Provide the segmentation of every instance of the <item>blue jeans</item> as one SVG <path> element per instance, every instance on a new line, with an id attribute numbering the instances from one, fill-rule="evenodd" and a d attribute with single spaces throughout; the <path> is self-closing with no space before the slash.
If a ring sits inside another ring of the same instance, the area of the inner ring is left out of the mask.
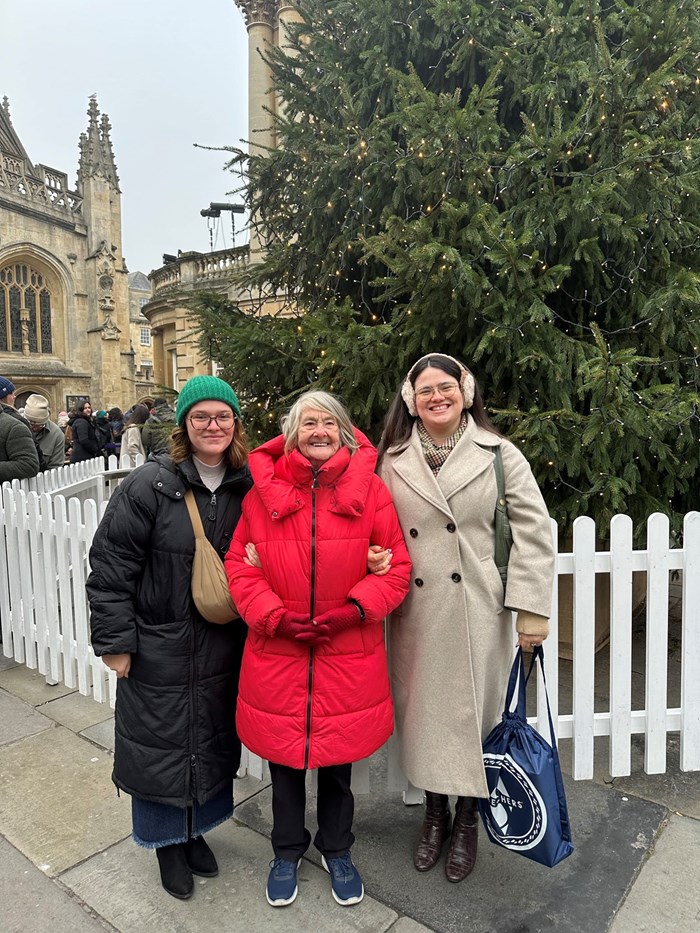
<path id="1" fill-rule="evenodd" d="M 132 837 L 137 844 L 145 848 L 157 848 L 186 842 L 189 837 L 201 836 L 232 816 L 233 810 L 233 786 L 231 785 L 203 804 L 193 801 L 190 806 L 180 807 L 148 801 L 132 796 Z M 188 826 L 188 819 L 191 812 L 191 826 Z"/>

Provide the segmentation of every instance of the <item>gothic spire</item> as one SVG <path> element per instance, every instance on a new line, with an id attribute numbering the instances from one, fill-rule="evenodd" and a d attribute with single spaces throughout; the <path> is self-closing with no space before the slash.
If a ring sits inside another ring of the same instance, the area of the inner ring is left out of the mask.
<path id="1" fill-rule="evenodd" d="M 26 161 L 27 165 L 31 168 L 31 162 L 12 124 L 10 117 L 10 110 L 8 97 L 4 96 L 0 105 L 0 150 L 4 153 Z"/>
<path id="2" fill-rule="evenodd" d="M 79 156 L 78 183 L 80 187 L 88 178 L 100 175 L 107 181 L 119 192 L 119 182 L 110 135 L 111 126 L 107 114 L 102 114 L 101 120 L 96 95 L 91 95 L 88 110 L 89 123 L 86 133 L 82 133 L 79 139 Z"/>

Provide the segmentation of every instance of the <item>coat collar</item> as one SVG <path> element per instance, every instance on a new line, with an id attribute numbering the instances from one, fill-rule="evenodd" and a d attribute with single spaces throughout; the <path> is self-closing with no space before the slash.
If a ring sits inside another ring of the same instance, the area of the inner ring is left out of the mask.
<path id="1" fill-rule="evenodd" d="M 153 460 L 146 463 L 140 469 L 146 469 L 155 465 L 157 469 L 153 477 L 152 484 L 156 491 L 171 498 L 181 499 L 189 488 L 200 488 L 210 494 L 208 488 L 204 486 L 194 464 L 190 458 L 176 465 L 168 454 L 160 454 Z M 228 466 L 221 486 L 242 487 L 243 495 L 252 485 L 247 465 L 238 470 Z"/>
<path id="2" fill-rule="evenodd" d="M 309 462 L 296 449 L 287 456 L 284 452 L 284 437 L 280 435 L 253 451 L 250 456 L 250 466 L 256 488 L 266 509 L 273 519 L 279 520 L 303 508 L 303 500 L 299 493 L 299 489 L 310 488 L 314 480 L 314 471 Z M 319 486 L 331 488 L 330 510 L 337 513 L 354 516 L 362 514 L 369 491 L 376 462 L 376 450 L 364 434 L 358 430 L 354 429 L 359 448 L 351 457 L 348 448 L 343 447 L 315 473 Z"/>
<path id="3" fill-rule="evenodd" d="M 501 444 L 503 438 L 479 427 L 469 415 L 467 428 L 440 471 L 438 480 L 427 465 L 415 424 L 410 437 L 407 441 L 388 450 L 387 454 L 396 473 L 419 495 L 447 515 L 451 515 L 448 500 L 492 465 L 494 457 L 491 449 Z"/>

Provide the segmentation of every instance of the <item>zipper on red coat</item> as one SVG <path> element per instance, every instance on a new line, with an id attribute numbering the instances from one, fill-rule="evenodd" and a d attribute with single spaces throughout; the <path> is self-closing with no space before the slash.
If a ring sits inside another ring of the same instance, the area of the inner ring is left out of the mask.
<path id="1" fill-rule="evenodd" d="M 315 608 L 316 551 L 316 497 L 315 490 L 319 488 L 318 477 L 315 472 L 311 489 L 311 548 L 310 587 L 310 619 L 313 619 Z M 309 646 L 308 678 L 307 683 L 307 700 L 304 759 L 304 769 L 308 768 L 310 745 L 311 717 L 311 711 L 313 680 L 313 671 L 314 651 L 313 646 Z"/>

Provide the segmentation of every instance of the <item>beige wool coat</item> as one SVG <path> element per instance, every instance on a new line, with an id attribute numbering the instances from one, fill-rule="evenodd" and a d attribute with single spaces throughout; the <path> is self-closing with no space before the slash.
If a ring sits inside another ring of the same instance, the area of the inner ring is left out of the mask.
<path id="1" fill-rule="evenodd" d="M 482 741 L 501 717 L 509 671 L 515 653 L 509 608 L 550 617 L 554 562 L 549 514 L 527 460 L 514 444 L 481 428 L 469 417 L 467 428 L 436 477 L 427 466 L 415 425 L 409 441 L 386 451 L 379 473 L 391 492 L 413 565 L 409 594 L 389 621 L 389 653 L 397 738 L 403 771 L 414 786 L 439 793 L 486 798 L 488 792 L 482 760 Z M 506 595 L 494 560 L 494 516 L 497 494 L 493 449 L 501 445 L 508 513 L 513 536 Z"/>

